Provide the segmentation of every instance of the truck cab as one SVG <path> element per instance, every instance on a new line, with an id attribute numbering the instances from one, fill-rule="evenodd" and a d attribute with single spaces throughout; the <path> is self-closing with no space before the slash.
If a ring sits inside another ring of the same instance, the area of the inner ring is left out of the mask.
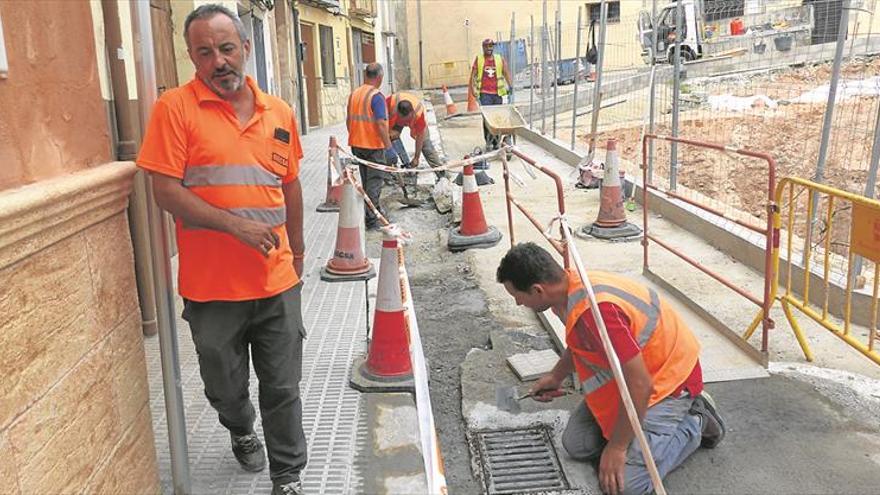
<path id="1" fill-rule="evenodd" d="M 639 39 L 642 46 L 642 57 L 648 65 L 654 60 L 659 63 L 674 62 L 674 49 L 676 36 L 681 36 L 681 56 L 683 61 L 691 61 L 703 56 L 700 22 L 702 18 L 698 0 L 680 0 L 673 2 L 659 10 L 656 19 L 652 18 L 651 13 L 647 11 L 641 11 L 638 22 Z M 681 34 L 676 26 L 678 2 L 682 3 L 684 21 Z M 654 33 L 656 29 L 656 44 L 654 44 Z"/>

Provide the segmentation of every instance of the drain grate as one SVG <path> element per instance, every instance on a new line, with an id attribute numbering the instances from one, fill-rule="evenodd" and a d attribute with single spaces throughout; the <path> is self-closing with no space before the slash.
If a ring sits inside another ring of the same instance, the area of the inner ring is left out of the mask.
<path id="1" fill-rule="evenodd" d="M 568 485 L 556 454 L 548 429 L 544 427 L 534 427 L 525 429 L 500 430 L 477 432 L 477 439 L 486 489 L 489 495 L 498 495 L 567 489 Z"/>

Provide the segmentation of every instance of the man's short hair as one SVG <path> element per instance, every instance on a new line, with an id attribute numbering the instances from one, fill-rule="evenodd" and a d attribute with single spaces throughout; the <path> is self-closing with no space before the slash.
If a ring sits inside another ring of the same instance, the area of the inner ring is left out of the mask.
<path id="1" fill-rule="evenodd" d="M 371 79 L 369 80 L 375 79 L 379 77 L 384 74 L 384 71 L 381 64 L 377 63 L 371 63 L 367 65 L 365 71 L 365 75 L 366 79 Z"/>
<path id="2" fill-rule="evenodd" d="M 238 15 L 223 5 L 215 4 L 205 4 L 195 9 L 186 17 L 184 25 L 184 39 L 189 47 L 188 30 L 192 22 L 196 20 L 209 19 L 216 15 L 221 14 L 226 16 L 231 19 L 234 25 L 242 43 L 248 39 L 244 25 Z"/>
<path id="3" fill-rule="evenodd" d="M 552 257 L 549 252 L 533 243 L 529 242 L 518 244 L 511 248 L 501 260 L 496 273 L 496 278 L 499 283 L 510 282 L 517 290 L 525 292 L 533 285 L 539 283 L 556 283 L 564 279 L 565 273 L 561 266 Z"/>
<path id="4" fill-rule="evenodd" d="M 413 106 L 412 106 L 411 102 L 405 100 L 399 102 L 397 106 L 397 111 L 401 116 L 406 117 L 410 115 L 414 110 Z"/>

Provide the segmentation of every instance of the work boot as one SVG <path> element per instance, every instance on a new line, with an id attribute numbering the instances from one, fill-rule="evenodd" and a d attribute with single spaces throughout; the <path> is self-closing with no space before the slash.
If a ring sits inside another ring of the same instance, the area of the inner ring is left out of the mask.
<path id="1" fill-rule="evenodd" d="M 715 402 L 709 394 L 704 390 L 695 398 L 690 410 L 690 414 L 700 416 L 702 434 L 701 447 L 711 449 L 716 447 L 724 438 L 726 431 L 726 427 L 724 421 L 718 412 Z"/>
<path id="2" fill-rule="evenodd" d="M 250 472 L 259 472 L 266 468 L 266 457 L 263 449 L 263 445 L 255 432 L 244 436 L 238 436 L 231 433 L 232 445 L 232 449 L 235 457 L 243 469 Z"/>
<path id="3" fill-rule="evenodd" d="M 283 484 L 273 484 L 272 495 L 304 495 L 304 492 L 302 488 L 302 484 L 300 480 L 295 481 Z"/>

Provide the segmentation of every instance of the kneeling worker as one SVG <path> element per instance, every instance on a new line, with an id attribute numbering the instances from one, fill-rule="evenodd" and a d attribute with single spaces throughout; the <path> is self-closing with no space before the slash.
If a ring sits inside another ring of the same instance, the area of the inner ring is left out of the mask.
<path id="1" fill-rule="evenodd" d="M 713 448 L 723 439 L 726 429 L 711 397 L 704 391 L 699 358 L 699 343 L 678 314 L 651 288 L 616 274 L 590 271 L 588 275 L 593 286 L 600 311 L 619 361 L 661 478 L 676 468 L 699 447 Z M 577 271 L 564 271 L 547 251 L 532 243 L 516 244 L 503 258 L 497 270 L 497 279 L 519 304 L 541 312 L 551 308 L 565 323 L 567 347 L 552 372 L 538 380 L 529 391 L 536 400 L 546 401 L 552 398 L 547 392 L 558 389 L 565 378 L 576 369 L 585 400 L 572 412 L 561 441 L 569 455 L 578 460 L 599 460 L 598 473 L 601 489 L 608 494 L 641 494 L 653 492 L 653 485 L 621 400 L 620 395 L 593 319 L 586 291 Z"/>
<path id="2" fill-rule="evenodd" d="M 411 93 L 400 92 L 391 95 L 387 99 L 389 133 L 395 152 L 400 159 L 404 168 L 418 168 L 420 157 L 424 156 L 431 167 L 442 166 L 444 161 L 435 149 L 429 133 L 421 98 Z M 403 127 L 409 127 L 411 135 L 415 141 L 415 153 L 411 162 L 400 138 Z M 438 173 L 438 177 L 444 174 Z"/>

